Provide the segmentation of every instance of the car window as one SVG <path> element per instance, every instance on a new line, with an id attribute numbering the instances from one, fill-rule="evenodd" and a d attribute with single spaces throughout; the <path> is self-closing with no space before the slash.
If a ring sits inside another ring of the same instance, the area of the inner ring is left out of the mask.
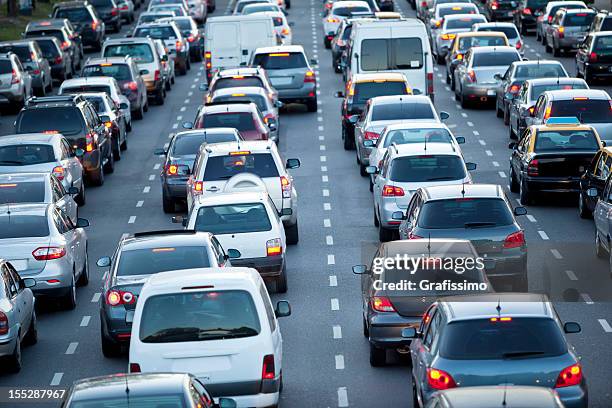
<path id="1" fill-rule="evenodd" d="M 234 128 L 241 132 L 252 131 L 256 131 L 257 128 L 251 112 L 221 112 L 219 113 L 210 113 L 202 115 L 196 124 L 195 128 L 212 128 L 223 127 Z"/>
<path id="2" fill-rule="evenodd" d="M 574 98 L 570 100 L 557 100 L 552 102 L 550 117 L 578 117 L 582 123 L 612 123 L 612 111 L 610 101 L 602 99 Z"/>
<path id="3" fill-rule="evenodd" d="M 182 393 L 174 395 L 166 393 L 152 396 L 144 395 L 134 395 L 130 394 L 129 399 L 129 408 L 154 407 L 160 407 L 185 408 L 184 396 Z M 70 408 L 110 408 L 127 407 L 125 396 L 113 398 L 115 397 L 105 396 L 103 400 L 98 397 L 88 400 L 70 401 Z"/>
<path id="4" fill-rule="evenodd" d="M 66 193 L 61 183 L 52 177 L 50 178 L 51 182 L 51 186 L 53 194 L 54 197 L 56 201 L 62 199 L 66 194 Z"/>
<path id="5" fill-rule="evenodd" d="M 254 76 L 238 76 L 234 77 L 220 78 L 215 81 L 213 86 L 214 90 L 229 88 L 240 87 L 264 87 L 264 84 L 260 77 Z"/>
<path id="6" fill-rule="evenodd" d="M 258 109 L 264 111 L 268 110 L 267 101 L 265 96 L 257 94 L 252 94 L 248 95 L 240 92 L 237 88 L 237 93 L 229 95 L 217 96 L 213 96 L 213 102 L 243 102 L 248 103 L 252 102 L 256 105 Z"/>
<path id="7" fill-rule="evenodd" d="M 53 162 L 55 161 L 55 155 L 52 146 L 39 144 L 20 144 L 18 145 L 10 145 L 0 146 L 0 166 L 13 166 L 32 165 Z"/>
<path id="8" fill-rule="evenodd" d="M 519 79 L 549 78 L 556 78 L 561 77 L 563 78 L 568 76 L 561 65 L 562 64 L 537 64 L 533 65 L 529 64 L 530 65 L 519 65 L 517 66 L 514 74 L 514 78 Z"/>
<path id="9" fill-rule="evenodd" d="M 509 40 L 519 37 L 519 34 L 516 28 L 511 26 L 491 26 L 489 27 L 480 27 L 478 28 L 478 32 L 486 31 L 503 32 Z M 491 44 L 494 45 L 505 45 L 503 44 Z"/>
<path id="10" fill-rule="evenodd" d="M 337 7 L 332 10 L 332 14 L 336 16 L 344 17 L 348 17 L 352 15 L 350 14 L 357 13 L 361 13 L 368 12 L 372 11 L 368 8 L 370 7 L 360 6 L 355 6 L 351 7 Z"/>
<path id="11" fill-rule="evenodd" d="M 45 184 L 43 180 L 31 181 L 20 181 L 16 182 L 5 179 L 6 181 L 0 183 L 0 204 L 21 203 L 41 203 L 45 202 Z"/>
<path id="12" fill-rule="evenodd" d="M 394 143 L 400 145 L 400 144 L 419 143 L 452 143 L 453 138 L 447 130 L 443 128 L 412 128 L 408 129 L 401 129 L 388 131 L 384 141 L 383 147 L 388 147 Z"/>
<path id="13" fill-rule="evenodd" d="M 153 52 L 151 48 L 148 44 L 112 44 L 105 47 L 104 52 L 104 57 L 122 56 L 129 55 L 138 63 L 150 63 L 154 61 Z"/>
<path id="14" fill-rule="evenodd" d="M 82 118 L 77 108 L 73 107 L 46 107 L 41 109 L 28 109 L 22 110 L 18 117 L 16 129 L 16 133 L 31 133 L 56 131 L 68 135 L 79 132 L 82 128 Z"/>
<path id="15" fill-rule="evenodd" d="M 253 65 L 257 66 L 258 65 L 268 70 L 275 70 L 290 69 L 305 68 L 307 67 L 307 63 L 303 53 L 299 52 L 281 52 L 279 53 L 274 53 L 258 54 L 254 57 Z"/>
<path id="16" fill-rule="evenodd" d="M 584 13 L 581 12 L 577 13 L 568 13 L 565 17 L 563 22 L 564 26 L 569 26 L 588 27 L 591 25 L 594 18 L 596 14 L 594 13 Z"/>
<path id="17" fill-rule="evenodd" d="M 92 17 L 89 12 L 87 8 L 84 7 L 80 8 L 74 8 L 64 8 L 56 10 L 54 18 L 65 18 L 73 22 L 79 22 L 79 23 L 92 21 Z"/>
<path id="18" fill-rule="evenodd" d="M 587 89 L 587 85 L 581 81 L 580 83 L 564 84 L 560 84 L 552 83 L 554 84 L 536 85 L 531 86 L 531 93 L 530 100 L 536 100 L 540 95 L 546 91 L 557 90 L 583 89 Z"/>
<path id="19" fill-rule="evenodd" d="M 409 102 L 405 103 L 400 102 L 396 103 L 374 104 L 372 111 L 371 120 L 374 121 L 398 120 L 413 119 L 435 119 L 436 117 L 431 105 L 427 103 L 411 103 Z"/>
<path id="20" fill-rule="evenodd" d="M 87 92 L 102 92 L 106 93 L 110 95 L 111 94 L 111 90 L 110 86 L 104 85 L 95 85 L 83 84 L 81 85 L 77 85 L 62 87 L 61 90 L 61 94 L 65 95 L 66 94 L 77 94 Z"/>
<path id="21" fill-rule="evenodd" d="M 66 233 L 74 229 L 74 226 L 71 220 L 63 211 L 58 208 L 56 209 L 60 222 L 60 224 L 63 230 L 59 232 L 61 233 Z"/>
<path id="22" fill-rule="evenodd" d="M 132 79 L 131 74 L 130 67 L 126 64 L 102 64 L 98 65 L 90 65 L 83 68 L 81 76 L 86 77 L 92 77 L 103 76 L 112 77 L 119 81 L 126 81 Z"/>
<path id="23" fill-rule="evenodd" d="M 12 52 L 17 55 L 20 61 L 24 62 L 28 62 L 32 61 L 32 53 L 28 45 L 0 45 L 0 53 L 5 53 Z"/>
<path id="24" fill-rule="evenodd" d="M 379 96 L 396 95 L 404 95 L 408 94 L 407 84 L 402 81 L 390 81 L 380 80 L 382 81 L 360 82 L 355 84 L 352 97 L 353 104 L 364 104 L 368 99 Z"/>
<path id="25" fill-rule="evenodd" d="M 13 238 L 38 237 L 45 237 L 49 235 L 49 231 L 48 222 L 46 216 L 14 214 L 14 213 L 9 216 L 5 214 L 0 215 L 0 239 Z"/>
<path id="26" fill-rule="evenodd" d="M 452 155 L 422 155 L 418 156 L 408 156 L 395 158 L 391 163 L 390 180 L 397 182 L 430 182 L 450 180 L 459 180 L 466 177 L 466 173 L 463 160 L 460 156 Z"/>
<path id="27" fill-rule="evenodd" d="M 607 36 L 600 36 L 596 37 L 593 49 L 598 55 L 612 55 L 612 35 Z M 612 21 L 612 18 L 609 20 Z"/>
<path id="28" fill-rule="evenodd" d="M 494 227 L 495 226 L 505 226 L 513 224 L 514 220 L 513 216 L 508 206 L 504 200 L 500 198 L 457 198 L 455 199 L 432 200 L 425 203 L 422 207 L 419 215 L 418 226 L 422 228 L 435 229 L 467 228 L 472 224 Z"/>
<path id="29" fill-rule="evenodd" d="M 197 214 L 194 229 L 197 231 L 205 231 L 210 232 L 216 235 L 225 234 L 245 233 L 269 231 L 273 228 L 266 209 L 262 203 L 247 203 L 243 204 L 232 204 L 212 206 L 200 207 Z"/>
<path id="30" fill-rule="evenodd" d="M 222 134 L 214 133 L 204 133 L 200 134 L 192 134 L 181 136 L 176 136 L 173 145 L 172 154 L 177 156 L 186 155 L 196 155 L 200 146 L 204 143 L 218 143 L 236 141 L 237 139 L 235 133 L 220 133 Z"/>
<path id="31" fill-rule="evenodd" d="M 460 29 L 471 28 L 474 24 L 479 23 L 485 22 L 485 18 L 477 16 L 469 17 L 455 18 L 446 20 L 445 25 L 445 29 Z"/>
<path id="32" fill-rule="evenodd" d="M 503 37 L 497 36 L 485 37 L 487 36 L 474 36 L 472 37 L 464 37 L 460 38 L 458 46 L 458 50 L 466 50 L 473 47 L 490 46 L 503 46 L 507 45 L 506 41 Z M 486 29 L 482 29 L 478 31 L 490 31 Z M 499 31 L 497 30 L 489 30 L 492 31 Z"/>
<path id="33" fill-rule="evenodd" d="M 509 66 L 512 62 L 519 61 L 521 58 L 518 52 L 480 52 L 474 54 L 472 61 L 472 66 L 476 67 L 495 66 Z"/>
<path id="34" fill-rule="evenodd" d="M 181 269 L 201 268 L 210 267 L 211 265 L 207 248 L 205 245 L 185 245 L 183 246 L 164 245 L 156 247 L 135 249 L 125 249 L 121 252 L 116 272 L 116 276 L 148 275 L 166 271 Z"/>
<path id="35" fill-rule="evenodd" d="M 134 32 L 134 37 L 149 37 L 155 39 L 169 39 L 172 37 L 176 38 L 176 34 L 172 26 L 156 26 L 152 27 L 143 27 L 137 28 Z"/>
<path id="36" fill-rule="evenodd" d="M 599 144 L 597 138 L 592 130 L 587 130 L 581 131 L 574 130 L 570 131 L 537 131 L 534 149 L 535 152 L 545 152 L 577 150 L 599 150 Z"/>
<path id="37" fill-rule="evenodd" d="M 256 153 L 254 154 L 228 155 L 226 156 L 215 156 L 209 157 L 207 161 L 203 180 L 208 181 L 225 180 L 231 178 L 233 175 L 246 172 L 252 173 L 262 178 L 271 177 L 279 177 L 278 169 L 274 160 L 270 153 Z"/>

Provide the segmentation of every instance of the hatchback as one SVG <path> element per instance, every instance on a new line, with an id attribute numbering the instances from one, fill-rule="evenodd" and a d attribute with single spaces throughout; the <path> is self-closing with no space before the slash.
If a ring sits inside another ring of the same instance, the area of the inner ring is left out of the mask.
<path id="1" fill-rule="evenodd" d="M 92 5 L 85 1 L 68 1 L 54 4 L 52 15 L 53 18 L 64 18 L 69 20 L 80 35 L 84 46 L 91 46 L 96 52 L 100 50 L 104 39 L 105 31 L 105 25 Z"/>
<path id="2" fill-rule="evenodd" d="M 598 79 L 607 79 L 612 78 L 612 32 L 608 31 L 590 33 L 583 43 L 579 47 L 576 54 L 576 77 L 583 78 L 588 82 Z"/>
<path id="3" fill-rule="evenodd" d="M 544 35 L 546 36 L 546 43 L 545 47 L 548 52 L 552 51 L 554 56 L 559 57 L 562 53 L 576 50 L 583 42 L 590 29 L 593 20 L 596 14 L 595 10 L 587 9 L 569 9 L 561 8 L 554 16 Z"/>
<path id="4" fill-rule="evenodd" d="M 109 96 L 103 92 L 95 93 L 82 93 L 83 98 L 90 102 L 98 114 L 100 119 L 111 132 L 111 142 L 113 155 L 115 161 L 121 161 L 122 151 L 127 150 L 128 136 L 128 125 L 127 120 L 123 112 L 117 107 Z"/>
<path id="5" fill-rule="evenodd" d="M 165 45 L 168 49 L 171 56 L 174 60 L 175 65 L 180 75 L 186 75 L 187 71 L 191 68 L 190 59 L 190 43 L 183 36 L 177 24 L 171 20 L 164 22 L 156 22 L 144 24 L 134 29 L 134 37 L 146 37 L 163 40 Z"/>
<path id="6" fill-rule="evenodd" d="M 47 20 L 33 21 L 27 25 L 23 34 L 23 38 L 27 39 L 44 36 L 57 38 L 60 43 L 61 49 L 65 51 L 70 55 L 72 66 L 71 68 L 76 71 L 81 65 L 83 56 L 82 46 L 80 42 L 80 36 L 71 29 L 73 25 L 66 19 L 49 19 Z"/>
<path id="7" fill-rule="evenodd" d="M 486 23 L 487 21 L 483 15 L 477 14 L 454 14 L 446 16 L 440 28 L 435 31 L 435 37 L 432 42 L 433 46 L 432 51 L 434 57 L 439 64 L 444 64 L 446 55 L 447 55 L 452 42 L 458 33 L 471 31 L 473 25 L 480 23 Z"/>
<path id="8" fill-rule="evenodd" d="M 239 101 L 237 102 L 222 102 L 210 103 L 199 108 L 193 123 L 191 122 L 184 122 L 183 127 L 187 129 L 196 128 L 194 129 L 213 128 L 234 128 L 238 130 L 244 140 L 266 140 L 270 139 L 271 127 L 264 122 L 264 115 L 253 102 Z"/>
<path id="9" fill-rule="evenodd" d="M 436 392 L 426 406 L 426 408 L 486 408 L 495 407 L 502 401 L 512 408 L 530 408 L 536 406 L 539 408 L 565 408 L 558 395 L 554 390 L 537 386 L 498 385 L 496 386 L 483 386 L 452 388 Z"/>
<path id="10" fill-rule="evenodd" d="M 0 53 L 6 53 L 11 52 L 17 55 L 24 68 L 31 77 L 32 86 L 37 94 L 41 96 L 45 96 L 47 92 L 51 92 L 52 88 L 52 79 L 51 68 L 49 62 L 45 57 L 42 51 L 36 42 L 31 40 L 22 40 L 18 41 L 4 42 L 0 43 Z"/>
<path id="11" fill-rule="evenodd" d="M 28 71 L 24 67 L 16 54 L 10 52 L 5 54 L 0 54 L 0 108 L 6 111 L 19 112 L 29 98 L 33 95 L 32 78 Z"/>

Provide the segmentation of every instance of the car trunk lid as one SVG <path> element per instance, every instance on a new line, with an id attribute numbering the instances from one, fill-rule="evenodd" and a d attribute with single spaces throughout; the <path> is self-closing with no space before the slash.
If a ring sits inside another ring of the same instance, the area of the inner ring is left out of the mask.
<path id="1" fill-rule="evenodd" d="M 565 178 L 569 180 L 579 180 L 582 175 L 589 166 L 596 152 L 563 152 L 561 153 L 556 153 L 538 154 L 534 160 L 537 160 L 538 177 Z"/>
<path id="2" fill-rule="evenodd" d="M 19 273 L 21 277 L 28 277 L 35 276 L 43 270 L 47 262 L 36 260 L 31 253 L 40 247 L 48 247 L 50 244 L 50 237 L 34 237 L 30 238 L 20 238 L 0 239 L 0 247 L 2 247 L 2 257 L 10 262 Z"/>

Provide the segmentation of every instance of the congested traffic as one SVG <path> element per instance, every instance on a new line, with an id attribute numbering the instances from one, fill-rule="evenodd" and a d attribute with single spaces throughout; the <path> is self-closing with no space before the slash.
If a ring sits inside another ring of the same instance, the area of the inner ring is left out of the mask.
<path id="1" fill-rule="evenodd" d="M 612 102 L 608 80 L 612 75 L 612 17 L 597 1 L 499 0 L 303 0 L 292 5 L 288 0 L 80 0 L 54 3 L 50 18 L 29 20 L 20 38 L 0 42 L 0 325 L 0 405 L 91 407 L 368 407 L 606 407 L 609 403 L 610 290 L 612 286 Z"/>

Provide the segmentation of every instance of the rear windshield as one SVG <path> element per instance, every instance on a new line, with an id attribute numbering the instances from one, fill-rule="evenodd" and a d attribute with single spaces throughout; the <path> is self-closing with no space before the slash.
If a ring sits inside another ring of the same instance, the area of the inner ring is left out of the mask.
<path id="1" fill-rule="evenodd" d="M 122 251 L 117 269 L 116 276 L 142 275 L 146 275 L 173 270 L 210 267 L 210 262 L 206 246 L 165 246 L 163 247 L 128 250 Z"/>
<path id="2" fill-rule="evenodd" d="M 415 119 L 435 119 L 435 114 L 431 106 L 425 103 L 390 103 L 386 104 L 374 105 L 371 118 L 372 121 L 396 120 Z"/>
<path id="3" fill-rule="evenodd" d="M 40 237 L 45 237 L 49 235 L 49 231 L 48 222 L 46 216 L 23 215 L 13 214 L 10 217 L 4 214 L 0 216 L 0 239 L 15 238 Z"/>
<path id="4" fill-rule="evenodd" d="M 527 65 L 520 65 L 517 67 L 514 75 L 516 79 L 523 79 L 546 78 L 563 77 L 567 77 L 567 75 L 563 68 L 560 64 L 538 64 L 534 65 L 531 64 Z"/>
<path id="5" fill-rule="evenodd" d="M 12 73 L 13 69 L 11 61 L 7 59 L 0 59 L 0 74 L 8 74 Z"/>
<path id="6" fill-rule="evenodd" d="M 475 14 L 475 8 L 472 6 L 454 6 L 452 7 L 448 7 L 440 8 L 439 11 L 439 16 L 442 17 L 449 15 L 458 14 Z"/>
<path id="7" fill-rule="evenodd" d="M 36 42 L 41 50 L 45 58 L 52 58 L 57 56 L 61 54 L 58 48 L 52 41 L 40 40 L 36 40 Z"/>
<path id="8" fill-rule="evenodd" d="M 513 217 L 506 203 L 502 199 L 494 198 L 459 198 L 455 199 L 435 200 L 425 203 L 420 213 L 418 223 L 419 227 L 433 229 L 467 228 L 480 226 L 487 227 L 512 225 L 513 221 Z"/>
<path id="9" fill-rule="evenodd" d="M 0 181 L 0 204 L 15 203 L 42 203 L 45 199 L 45 185 L 43 181 L 27 182 L 9 182 L 11 181 L 4 182 Z"/>
<path id="10" fill-rule="evenodd" d="M 113 3 L 112 0 L 89 0 L 90 5 L 91 4 L 95 7 L 113 7 Z"/>
<path id="11" fill-rule="evenodd" d="M 17 133 L 33 133 L 49 131 L 56 131 L 60 133 L 73 134 L 79 132 L 82 128 L 83 118 L 78 109 L 74 107 L 50 107 L 42 109 L 27 109 L 21 112 L 18 118 L 16 130 Z"/>
<path id="12" fill-rule="evenodd" d="M 171 26 L 157 26 L 155 27 L 145 27 L 137 28 L 134 33 L 134 37 L 150 37 L 154 39 L 169 39 L 171 36 L 176 38 L 176 34 L 174 30 Z"/>
<path id="13" fill-rule="evenodd" d="M 455 19 L 451 19 L 447 20 L 445 28 L 449 29 L 460 29 L 471 28 L 473 24 L 484 22 L 484 19 L 481 17 L 475 16 L 473 17 L 468 17 Z"/>
<path id="14" fill-rule="evenodd" d="M 592 49 L 598 53 L 596 54 L 605 55 L 612 55 L 612 35 L 607 36 L 600 36 L 596 37 L 595 43 Z M 611 17 L 608 21 L 612 21 Z"/>
<path id="15" fill-rule="evenodd" d="M 175 19 L 173 20 L 181 30 L 188 31 L 189 31 L 193 28 L 190 20 L 185 18 L 180 18 L 182 19 Z"/>
<path id="16" fill-rule="evenodd" d="M 5 53 L 12 52 L 18 56 L 19 60 L 23 63 L 32 61 L 30 49 L 28 45 L 5 45 L 0 47 L 0 53 Z"/>
<path id="17" fill-rule="evenodd" d="M 93 20 L 92 17 L 87 9 L 83 7 L 84 8 L 66 8 L 57 10 L 56 15 L 55 13 L 55 18 L 65 18 L 73 22 L 89 22 Z"/>
<path id="18" fill-rule="evenodd" d="M 32 37 L 51 36 L 57 38 L 60 42 L 65 40 L 64 39 L 64 35 L 62 31 L 60 30 L 46 29 L 48 30 L 40 30 L 30 31 L 25 34 L 25 37 Z"/>
<path id="19" fill-rule="evenodd" d="M 534 149 L 535 152 L 567 151 L 574 150 L 581 150 L 596 151 L 600 148 L 596 137 L 593 131 L 588 130 L 582 131 L 567 131 L 541 131 L 537 133 Z"/>
<path id="20" fill-rule="evenodd" d="M 143 308 L 140 324 L 139 338 L 144 343 L 161 343 L 201 341 L 250 337 L 258 335 L 261 329 L 257 310 L 250 294 L 245 290 L 195 291 L 191 290 L 186 293 L 165 294 L 153 296 L 147 299 Z"/>
<path id="21" fill-rule="evenodd" d="M 249 5 L 249 7 L 245 7 L 243 10 L 243 14 L 247 14 L 246 15 L 255 13 L 259 12 L 272 11 L 277 11 L 278 7 L 274 5 L 270 4 L 260 3 L 262 4 Z"/>
<path id="22" fill-rule="evenodd" d="M 215 81 L 214 88 L 215 90 L 236 87 L 249 87 L 253 86 L 256 87 L 263 87 L 263 81 L 259 77 L 253 76 L 242 77 L 236 76 L 238 77 L 233 77 L 221 78 Z"/>
<path id="23" fill-rule="evenodd" d="M 303 68 L 307 67 L 307 64 L 303 54 L 298 52 L 293 52 L 291 53 L 279 53 L 257 54 L 254 59 L 253 65 L 257 65 L 261 66 L 267 70 L 292 69 L 299 68 Z"/>
<path id="24" fill-rule="evenodd" d="M 610 103 L 608 100 L 603 100 L 589 99 L 587 100 L 566 100 L 554 101 L 552 102 L 551 117 L 578 117 L 581 122 L 586 123 L 612 123 L 612 111 Z"/>
<path id="25" fill-rule="evenodd" d="M 14 145 L 0 146 L 0 166 L 12 166 L 33 165 L 52 162 L 56 161 L 53 147 L 49 145 L 42 145 L 34 144 L 24 145 Z"/>
<path id="26" fill-rule="evenodd" d="M 521 56 L 516 52 L 483 52 L 481 53 L 475 53 L 473 60 L 473 66 L 477 67 L 490 66 L 509 66 L 512 62 L 519 61 Z"/>
<path id="27" fill-rule="evenodd" d="M 155 6 L 150 9 L 150 10 L 154 12 L 159 11 L 173 11 L 178 16 L 182 16 L 186 15 L 183 9 L 180 5 L 158 5 L 160 6 Z"/>
<path id="28" fill-rule="evenodd" d="M 575 4 L 570 4 L 566 5 L 560 5 L 551 7 L 549 13 L 549 17 L 551 18 L 555 16 L 556 12 L 562 8 L 569 9 L 573 9 L 584 8 L 584 6 Z"/>
<path id="29" fill-rule="evenodd" d="M 199 147 L 204 143 L 218 143 L 236 141 L 236 136 L 232 133 L 227 133 L 225 134 L 193 134 L 176 137 L 173 146 L 173 155 L 181 156 L 184 155 L 193 155 L 197 154 Z"/>
<path id="30" fill-rule="evenodd" d="M 101 97 L 89 96 L 88 95 L 85 99 L 89 102 L 91 103 L 95 110 L 99 113 L 103 113 L 107 111 L 107 109 L 106 105 Z"/>
<path id="31" fill-rule="evenodd" d="M 369 99 L 377 96 L 400 95 L 408 95 L 406 83 L 399 81 L 384 81 L 382 82 L 366 82 L 356 83 L 354 88 L 353 103 L 360 104 L 364 104 Z"/>
<path id="32" fill-rule="evenodd" d="M 440 354 L 442 358 L 459 360 L 500 359 L 505 360 L 557 356 L 567 352 L 567 347 L 560 329 L 554 320 L 545 318 L 513 318 L 509 321 L 494 322 L 489 319 L 482 319 L 452 322 L 445 327 L 440 342 Z"/>
<path id="33" fill-rule="evenodd" d="M 130 69 L 128 65 L 124 64 L 114 64 L 110 65 L 94 65 L 86 66 L 82 71 L 82 77 L 106 76 L 115 78 L 118 81 L 128 81 L 132 79 Z"/>
<path id="34" fill-rule="evenodd" d="M 168 395 L 168 393 L 164 393 L 163 395 L 158 395 L 136 396 L 130 395 L 129 400 L 124 397 L 115 398 L 106 396 L 101 399 L 97 399 L 77 401 L 70 401 L 70 408 L 127 408 L 154 407 L 163 406 L 175 408 L 184 408 L 184 395 Z"/>
<path id="35" fill-rule="evenodd" d="M 607 17 L 609 18 L 605 18 L 601 26 L 600 31 L 607 31 L 612 30 L 612 18 L 611 18 Z"/>
<path id="36" fill-rule="evenodd" d="M 210 232 L 216 235 L 226 234 L 243 233 L 270 231 L 272 228 L 266 209 L 262 203 L 247 203 L 245 204 L 221 205 L 217 206 L 201 207 L 198 212 L 194 229 L 197 231 L 205 231 Z"/>
<path id="37" fill-rule="evenodd" d="M 413 38 L 371 39 L 364 39 L 361 44 L 361 48 L 360 61 L 362 70 L 367 71 L 371 71 L 420 69 L 423 67 L 423 46 L 421 38 Z"/>
<path id="38" fill-rule="evenodd" d="M 61 93 L 65 95 L 66 94 L 77 94 L 87 92 L 102 92 L 106 93 L 110 95 L 111 93 L 111 89 L 109 86 L 99 85 L 82 85 L 76 86 L 65 87 L 61 89 Z"/>
<path id="39" fill-rule="evenodd" d="M 252 1 L 242 2 L 237 5 L 236 11 L 239 13 L 248 5 L 259 3 L 265 3 L 268 1 L 264 0 L 255 0 L 257 1 Z"/>
<path id="40" fill-rule="evenodd" d="M 499 36 L 486 37 L 482 36 L 476 36 L 474 37 L 467 37 L 461 38 L 459 44 L 458 48 L 461 50 L 467 50 L 472 47 L 491 46 L 503 46 L 507 45 L 505 39 Z"/>
<path id="41" fill-rule="evenodd" d="M 148 15 L 144 15 L 144 14 L 139 17 L 138 24 L 146 23 L 155 21 L 155 20 L 166 17 L 173 17 L 173 14 L 169 13 L 155 13 L 157 14 Z"/>
<path id="42" fill-rule="evenodd" d="M 528 7 L 532 9 L 543 9 L 550 0 L 527 0 L 526 5 Z"/>
<path id="43" fill-rule="evenodd" d="M 217 96 L 213 98 L 213 102 L 221 102 L 242 101 L 246 103 L 252 102 L 258 107 L 260 111 L 267 111 L 268 108 L 265 96 L 254 94 L 255 95 L 239 94 L 234 94 L 232 95 Z"/>
<path id="44" fill-rule="evenodd" d="M 570 13 L 572 14 L 567 14 L 562 25 L 567 26 L 573 26 L 588 27 L 591 25 L 595 15 L 594 13 Z"/>
<path id="45" fill-rule="evenodd" d="M 262 178 L 269 177 L 280 177 L 276 165 L 270 153 L 258 153 L 253 154 L 226 156 L 217 156 L 209 157 L 207 161 L 204 177 L 204 181 L 211 181 L 226 180 L 237 174 L 247 172 L 252 173 Z"/>
<path id="46" fill-rule="evenodd" d="M 257 130 L 251 112 L 230 112 L 228 113 L 207 114 L 203 116 L 196 126 L 196 128 L 211 128 L 224 127 L 235 128 L 242 132 Z"/>
<path id="47" fill-rule="evenodd" d="M 531 91 L 530 100 L 536 100 L 543 92 L 553 90 L 559 90 L 582 89 L 587 89 L 586 84 L 582 83 L 578 83 L 574 84 L 558 84 L 536 85 L 531 87 Z"/>
<path id="48" fill-rule="evenodd" d="M 483 27 L 478 29 L 478 32 L 486 31 L 489 32 L 500 32 L 504 33 L 509 40 L 512 39 L 516 38 L 519 36 L 518 32 L 515 27 L 507 26 L 503 26 L 499 27 L 493 26 L 491 27 Z"/>
<path id="49" fill-rule="evenodd" d="M 129 55 L 138 63 L 149 63 L 154 61 L 154 57 L 151 48 L 148 44 L 117 44 L 115 45 L 110 45 L 105 48 L 104 53 L 104 57 L 122 56 Z"/>
<path id="50" fill-rule="evenodd" d="M 354 7 L 338 7 L 333 10 L 332 14 L 338 16 L 344 17 L 348 17 L 352 15 L 353 13 L 366 12 L 366 13 L 372 11 L 367 7 L 361 6 L 358 6 Z"/>
<path id="51" fill-rule="evenodd" d="M 391 164 L 390 175 L 390 180 L 398 182 L 431 182 L 463 179 L 466 175 L 464 164 L 460 156 L 449 155 L 425 155 L 421 156 L 412 156 L 400 157 L 393 160 Z"/>
<path id="52" fill-rule="evenodd" d="M 423 143 L 426 141 L 429 143 L 452 143 L 453 138 L 447 130 L 442 128 L 415 128 L 413 129 L 402 129 L 389 131 L 385 138 L 383 147 L 387 147 L 394 143 L 396 144 Z"/>

